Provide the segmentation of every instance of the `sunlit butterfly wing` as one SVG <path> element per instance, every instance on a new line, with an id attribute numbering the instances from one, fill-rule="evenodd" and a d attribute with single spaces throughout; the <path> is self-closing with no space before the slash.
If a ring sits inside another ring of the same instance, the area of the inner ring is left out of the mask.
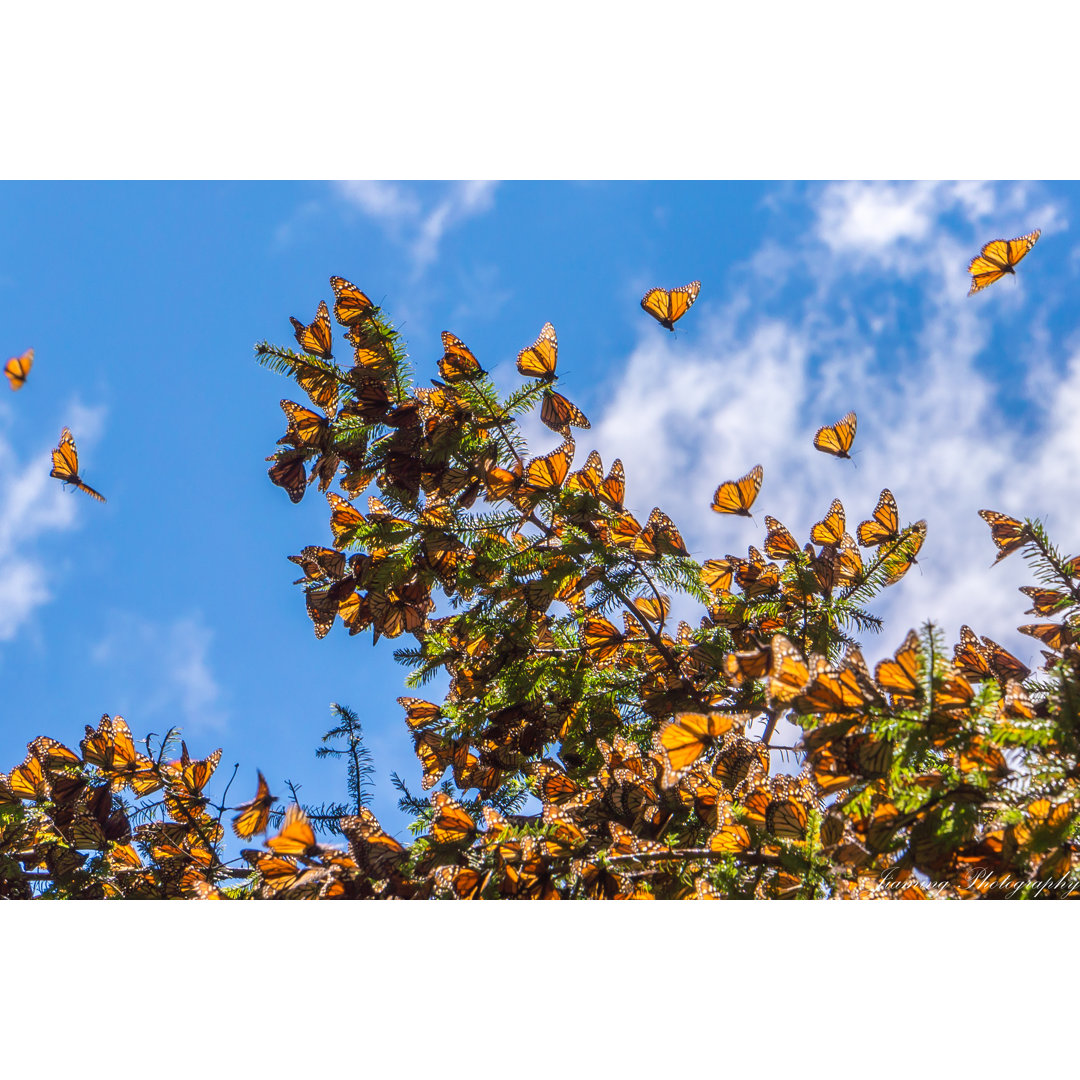
<path id="1" fill-rule="evenodd" d="M 899 533 L 899 522 L 897 505 L 891 492 L 887 489 L 883 489 L 871 519 L 864 521 L 858 525 L 857 534 L 858 543 L 865 547 L 872 547 L 897 537 Z"/>
<path id="2" fill-rule="evenodd" d="M 371 318 L 377 309 L 373 302 L 357 287 L 342 277 L 332 276 L 329 280 L 336 297 L 334 312 L 335 317 L 342 326 L 352 326 L 360 324 Z"/>
<path id="3" fill-rule="evenodd" d="M 591 427 L 590 422 L 580 408 L 563 396 L 549 389 L 544 392 L 541 408 L 541 420 L 547 427 L 562 434 L 570 426 L 586 429 Z"/>
<path id="4" fill-rule="evenodd" d="M 759 464 L 737 481 L 726 481 L 720 484 L 714 495 L 712 509 L 719 513 L 728 513 L 750 517 L 750 508 L 757 496 L 763 480 L 763 467 Z"/>
<path id="5" fill-rule="evenodd" d="M 267 470 L 272 483 L 283 488 L 294 503 L 301 502 L 307 487 L 307 478 L 305 462 L 306 453 L 301 449 L 291 449 L 270 457 L 276 462 Z"/>
<path id="6" fill-rule="evenodd" d="M 553 378 L 556 370 L 558 346 L 555 329 L 549 321 L 543 327 L 536 341 L 530 346 L 520 351 L 517 358 L 517 369 L 522 375 L 545 379 Z"/>
<path id="7" fill-rule="evenodd" d="M 445 330 L 442 334 L 442 342 L 444 346 L 444 354 L 438 363 L 441 377 L 449 384 L 483 375 L 484 371 L 472 352 L 468 348 L 461 339 Z"/>
<path id="8" fill-rule="evenodd" d="M 848 412 L 837 424 L 820 427 L 814 436 L 814 447 L 819 450 L 843 458 L 849 458 L 856 431 L 857 421 L 855 412 Z"/>
<path id="9" fill-rule="evenodd" d="M 240 811 L 232 820 L 232 827 L 235 834 L 242 839 L 247 839 L 256 833 L 265 832 L 268 824 L 270 809 L 277 799 L 270 794 L 268 786 L 263 774 L 259 770 L 256 796 L 249 802 L 236 808 Z"/>
<path id="10" fill-rule="evenodd" d="M 683 316 L 697 299 L 700 289 L 700 281 L 696 280 L 685 286 L 670 290 L 655 288 L 648 291 L 640 302 L 642 308 L 668 330 L 673 331 L 675 322 Z"/>
<path id="11" fill-rule="evenodd" d="M 892 660 L 881 661 L 875 670 L 875 679 L 879 686 L 890 695 L 894 706 L 903 707 L 912 705 L 923 696 L 923 690 L 918 678 L 919 641 L 915 632 L 911 630 Z"/>
<path id="12" fill-rule="evenodd" d="M 305 353 L 327 360 L 332 359 L 332 330 L 326 301 L 320 301 L 316 316 L 311 324 L 306 325 L 294 317 L 289 317 L 294 329 L 296 340 Z"/>
<path id="13" fill-rule="evenodd" d="M 815 544 L 824 545 L 835 545 L 840 543 L 844 534 L 846 518 L 844 508 L 839 499 L 833 499 L 826 517 L 811 528 L 810 538 Z"/>
<path id="14" fill-rule="evenodd" d="M 1041 235 L 1041 230 L 1036 231 L 1011 240 L 995 239 L 984 245 L 979 255 L 971 260 L 967 271 L 973 276 L 968 296 L 985 288 L 1007 273 L 1013 274 L 1015 265 L 1029 252 Z"/>

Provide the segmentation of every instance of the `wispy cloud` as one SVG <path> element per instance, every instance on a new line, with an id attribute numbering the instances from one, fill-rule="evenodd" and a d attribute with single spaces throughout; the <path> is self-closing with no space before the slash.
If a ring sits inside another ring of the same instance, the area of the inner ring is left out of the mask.
<path id="1" fill-rule="evenodd" d="M 440 245 L 449 231 L 466 220 L 488 211 L 493 207 L 496 181 L 456 181 L 445 184 L 428 183 L 412 185 L 393 181 L 338 181 L 336 189 L 347 202 L 378 223 L 387 234 L 407 245 L 416 278 L 437 259 Z"/>
<path id="2" fill-rule="evenodd" d="M 49 584 L 52 575 L 44 557 L 36 554 L 36 542 L 45 535 L 76 528 L 80 503 L 51 476 L 50 448 L 40 447 L 32 457 L 25 461 L 8 440 L 0 435 L 0 641 L 12 641 L 36 610 L 53 597 Z M 68 405 L 66 413 L 83 446 L 92 446 L 104 422 L 104 411 L 75 404 Z"/>
<path id="3" fill-rule="evenodd" d="M 886 637 L 866 643 L 869 657 L 893 650 L 909 627 L 932 617 L 954 642 L 961 621 L 1005 644 L 1028 662 L 1041 661 L 1036 643 L 1014 632 L 1027 604 L 1014 589 L 1030 577 L 1018 556 L 989 570 L 995 553 L 977 509 L 988 507 L 1018 516 L 1043 516 L 1080 498 L 1075 416 L 1080 404 L 1080 346 L 1071 350 L 1063 375 L 1049 371 L 1061 343 L 1049 342 L 1045 325 L 1034 327 L 1026 380 L 992 360 L 993 311 L 965 296 L 972 235 L 992 212 L 1022 228 L 1062 228 L 1062 212 L 1033 185 L 836 184 L 810 190 L 814 227 L 794 249 L 763 248 L 739 276 L 740 286 L 719 309 L 700 302 L 694 342 L 645 332 L 578 455 L 595 444 L 607 465 L 618 454 L 627 467 L 629 505 L 642 516 L 658 504 L 674 517 L 697 558 L 744 553 L 750 543 L 762 547 L 764 513 L 776 515 L 803 540 L 836 495 L 847 507 L 849 532 L 872 511 L 882 487 L 892 489 L 904 520 L 928 519 L 928 537 L 918 566 L 878 601 L 875 610 L 886 619 Z M 713 514 L 707 509 L 717 483 L 740 476 L 760 461 L 766 472 L 754 522 Z M 858 468 L 816 452 L 810 444 L 816 427 L 836 420 L 850 408 L 859 413 Z M 1050 517 L 1051 532 L 1069 552 L 1080 549 L 1080 526 Z M 761 301 L 787 285 L 801 288 L 805 301 L 773 310 Z M 1049 384 L 1057 387 L 1048 407 L 1019 396 Z M 1026 408 L 1035 430 L 1010 421 L 1006 408 Z M 1011 307 L 1024 302 L 1022 273 L 1011 296 L 993 297 Z"/>
<path id="4" fill-rule="evenodd" d="M 213 633 L 198 616 L 181 617 L 169 622 L 154 622 L 132 612 L 113 612 L 108 619 L 106 632 L 92 650 L 91 659 L 107 668 L 111 679 L 115 681 L 115 693 L 129 714 L 140 716 L 140 722 L 156 722 L 183 728 L 185 732 L 219 731 L 226 726 L 227 716 L 222 704 L 222 690 L 212 671 L 210 656 Z"/>

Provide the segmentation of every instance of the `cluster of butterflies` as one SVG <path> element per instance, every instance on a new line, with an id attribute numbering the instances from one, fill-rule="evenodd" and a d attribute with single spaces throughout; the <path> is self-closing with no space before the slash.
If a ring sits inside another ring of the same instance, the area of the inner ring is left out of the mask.
<path id="1" fill-rule="evenodd" d="M 79 475 L 79 463 L 77 451 L 73 436 L 68 428 L 64 426 L 57 448 L 52 451 L 52 469 L 49 476 L 57 478 L 66 484 L 70 484 L 99 501 L 106 502 L 104 496 L 84 482 Z M 20 356 L 10 358 L 3 369 L 13 391 L 18 391 L 24 386 L 34 361 L 34 351 L 32 347 Z"/>

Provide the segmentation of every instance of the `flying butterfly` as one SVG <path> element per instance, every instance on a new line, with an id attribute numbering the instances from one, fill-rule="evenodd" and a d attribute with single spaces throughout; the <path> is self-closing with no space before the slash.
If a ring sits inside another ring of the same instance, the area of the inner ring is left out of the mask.
<path id="1" fill-rule="evenodd" d="M 232 828 L 236 835 L 246 840 L 256 833 L 264 833 L 268 824 L 270 809 L 277 798 L 270 795 L 269 788 L 260 770 L 258 776 L 257 792 L 254 799 L 236 808 L 240 811 L 232 820 Z"/>
<path id="2" fill-rule="evenodd" d="M 296 803 L 286 807 L 281 831 L 266 841 L 267 847 L 277 855 L 308 857 L 316 852 L 318 848 L 314 832 L 304 811 Z"/>
<path id="3" fill-rule="evenodd" d="M 78 473 L 79 464 L 75 442 L 69 429 L 65 427 L 62 431 L 58 447 L 52 451 L 53 466 L 50 476 L 60 479 L 65 483 L 70 483 L 79 490 L 104 503 L 105 497 L 82 481 Z"/>
<path id="4" fill-rule="evenodd" d="M 865 547 L 872 547 L 897 537 L 899 532 L 898 508 L 891 491 L 883 488 L 871 519 L 861 522 L 857 530 L 857 537 L 859 544 Z"/>
<path id="5" fill-rule="evenodd" d="M 917 562 L 916 556 L 924 543 L 927 531 L 927 522 L 922 520 L 910 527 L 904 538 L 898 545 L 895 554 L 891 553 L 883 562 L 885 572 L 884 585 L 891 586 L 901 579 L 911 566 Z"/>
<path id="6" fill-rule="evenodd" d="M 289 317 L 294 329 L 296 340 L 305 353 L 326 360 L 332 359 L 332 330 L 329 317 L 329 312 L 325 301 L 320 301 L 316 316 L 311 324 L 306 325 L 294 317 Z"/>
<path id="7" fill-rule="evenodd" d="M 19 357 L 13 357 L 8 360 L 4 368 L 4 372 L 8 379 L 13 391 L 21 389 L 32 366 L 34 357 L 34 351 L 31 347 Z"/>
<path id="8" fill-rule="evenodd" d="M 555 330 L 552 324 L 549 322 L 544 324 L 536 341 L 530 346 L 520 351 L 517 358 L 517 370 L 523 375 L 549 380 L 555 377 L 558 348 Z"/>
<path id="9" fill-rule="evenodd" d="M 778 558 L 787 560 L 797 559 L 801 549 L 788 529 L 776 518 L 766 514 L 764 521 L 768 531 L 764 544 L 765 554 L 774 559 Z"/>
<path id="10" fill-rule="evenodd" d="M 334 312 L 335 317 L 341 325 L 349 327 L 360 324 L 371 318 L 377 309 L 375 304 L 357 287 L 342 277 L 332 276 L 329 280 L 336 297 Z"/>
<path id="11" fill-rule="evenodd" d="M 444 355 L 438 362 L 441 377 L 449 384 L 463 380 L 477 377 L 486 374 L 469 348 L 458 337 L 445 330 L 442 334 L 442 342 L 444 346 Z"/>
<path id="12" fill-rule="evenodd" d="M 759 464 L 737 481 L 726 481 L 720 484 L 714 495 L 712 509 L 718 513 L 728 513 L 750 517 L 750 508 L 757 496 L 763 480 L 763 467 Z"/>
<path id="13" fill-rule="evenodd" d="M 674 331 L 674 324 L 686 313 L 696 300 L 700 290 L 700 281 L 696 280 L 685 286 L 671 290 L 656 288 L 649 290 L 641 300 L 641 306 L 646 312 L 659 321 L 661 325 L 670 331 Z"/>
<path id="14" fill-rule="evenodd" d="M 855 412 L 848 412 L 837 424 L 820 427 L 816 433 L 813 442 L 814 448 L 841 458 L 851 459 L 850 451 L 856 432 L 857 420 Z"/>
<path id="15" fill-rule="evenodd" d="M 1031 538 L 1030 530 L 1023 522 L 998 512 L 990 510 L 980 510 L 979 515 L 991 526 L 991 535 L 999 553 L 993 565 L 995 565 L 1012 552 L 1021 547 Z"/>
<path id="16" fill-rule="evenodd" d="M 1011 240 L 996 239 L 989 242 L 982 247 L 980 254 L 971 260 L 967 271 L 973 276 L 968 296 L 985 288 L 1006 274 L 1015 274 L 1014 266 L 1031 250 L 1042 232 L 1038 229 L 1033 232 Z"/>

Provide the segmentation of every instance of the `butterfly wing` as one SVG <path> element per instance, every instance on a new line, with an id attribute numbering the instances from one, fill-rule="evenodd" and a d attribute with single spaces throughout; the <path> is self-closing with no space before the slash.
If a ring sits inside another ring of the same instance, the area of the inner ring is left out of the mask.
<path id="1" fill-rule="evenodd" d="M 548 379 L 553 378 L 556 370 L 558 345 L 555 329 L 549 321 L 543 327 L 536 341 L 530 346 L 520 351 L 517 358 L 517 370 L 524 376 Z"/>
<path id="2" fill-rule="evenodd" d="M 358 325 L 371 318 L 377 307 L 363 292 L 350 282 L 340 276 L 331 276 L 330 283 L 336 297 L 334 312 L 335 317 L 342 326 Z"/>
<path id="3" fill-rule="evenodd" d="M 893 539 L 898 535 L 899 529 L 898 509 L 892 493 L 887 489 L 883 489 L 871 519 L 860 523 L 857 530 L 857 537 L 859 544 L 865 547 L 871 547 Z"/>
<path id="4" fill-rule="evenodd" d="M 469 348 L 457 336 L 445 331 L 441 334 L 445 353 L 438 363 L 441 376 L 448 384 L 485 374 L 483 369 Z"/>
<path id="5" fill-rule="evenodd" d="M 544 394 L 541 409 L 541 420 L 549 428 L 561 434 L 571 425 L 585 430 L 591 427 L 590 422 L 579 407 L 575 405 L 562 395 L 547 389 Z"/>
<path id="6" fill-rule="evenodd" d="M 656 288 L 649 290 L 641 300 L 641 307 L 660 322 L 666 329 L 673 331 L 674 325 L 689 309 L 697 298 L 700 288 L 700 281 L 694 281 L 685 286 L 671 290 Z"/>
<path id="7" fill-rule="evenodd" d="M 332 359 L 332 332 L 328 308 L 325 301 L 320 301 L 316 316 L 312 323 L 306 326 L 294 317 L 290 318 L 297 342 L 305 353 L 327 360 Z"/>
<path id="8" fill-rule="evenodd" d="M 750 516 L 750 509 L 760 489 L 763 478 L 763 467 L 757 464 L 748 474 L 736 481 L 726 481 L 719 486 L 714 496 L 712 508 L 717 513 L 731 513 L 743 516 Z"/>
<path id="9" fill-rule="evenodd" d="M 62 432 L 58 447 L 52 451 L 52 458 L 53 466 L 50 475 L 74 486 L 99 501 L 106 502 L 105 497 L 81 480 L 78 474 L 78 455 L 73 437 L 69 429 L 65 427 Z"/>
<path id="10" fill-rule="evenodd" d="M 972 279 L 969 296 L 985 288 L 1007 273 L 1014 273 L 1013 267 L 1031 250 L 1040 235 L 1040 229 L 1012 240 L 995 239 L 984 245 L 979 255 L 972 259 L 968 269 Z"/>
<path id="11" fill-rule="evenodd" d="M 820 427 L 814 437 L 814 445 L 816 449 L 843 458 L 850 458 L 849 452 L 856 433 L 857 420 L 855 412 L 848 412 L 837 424 Z"/>

